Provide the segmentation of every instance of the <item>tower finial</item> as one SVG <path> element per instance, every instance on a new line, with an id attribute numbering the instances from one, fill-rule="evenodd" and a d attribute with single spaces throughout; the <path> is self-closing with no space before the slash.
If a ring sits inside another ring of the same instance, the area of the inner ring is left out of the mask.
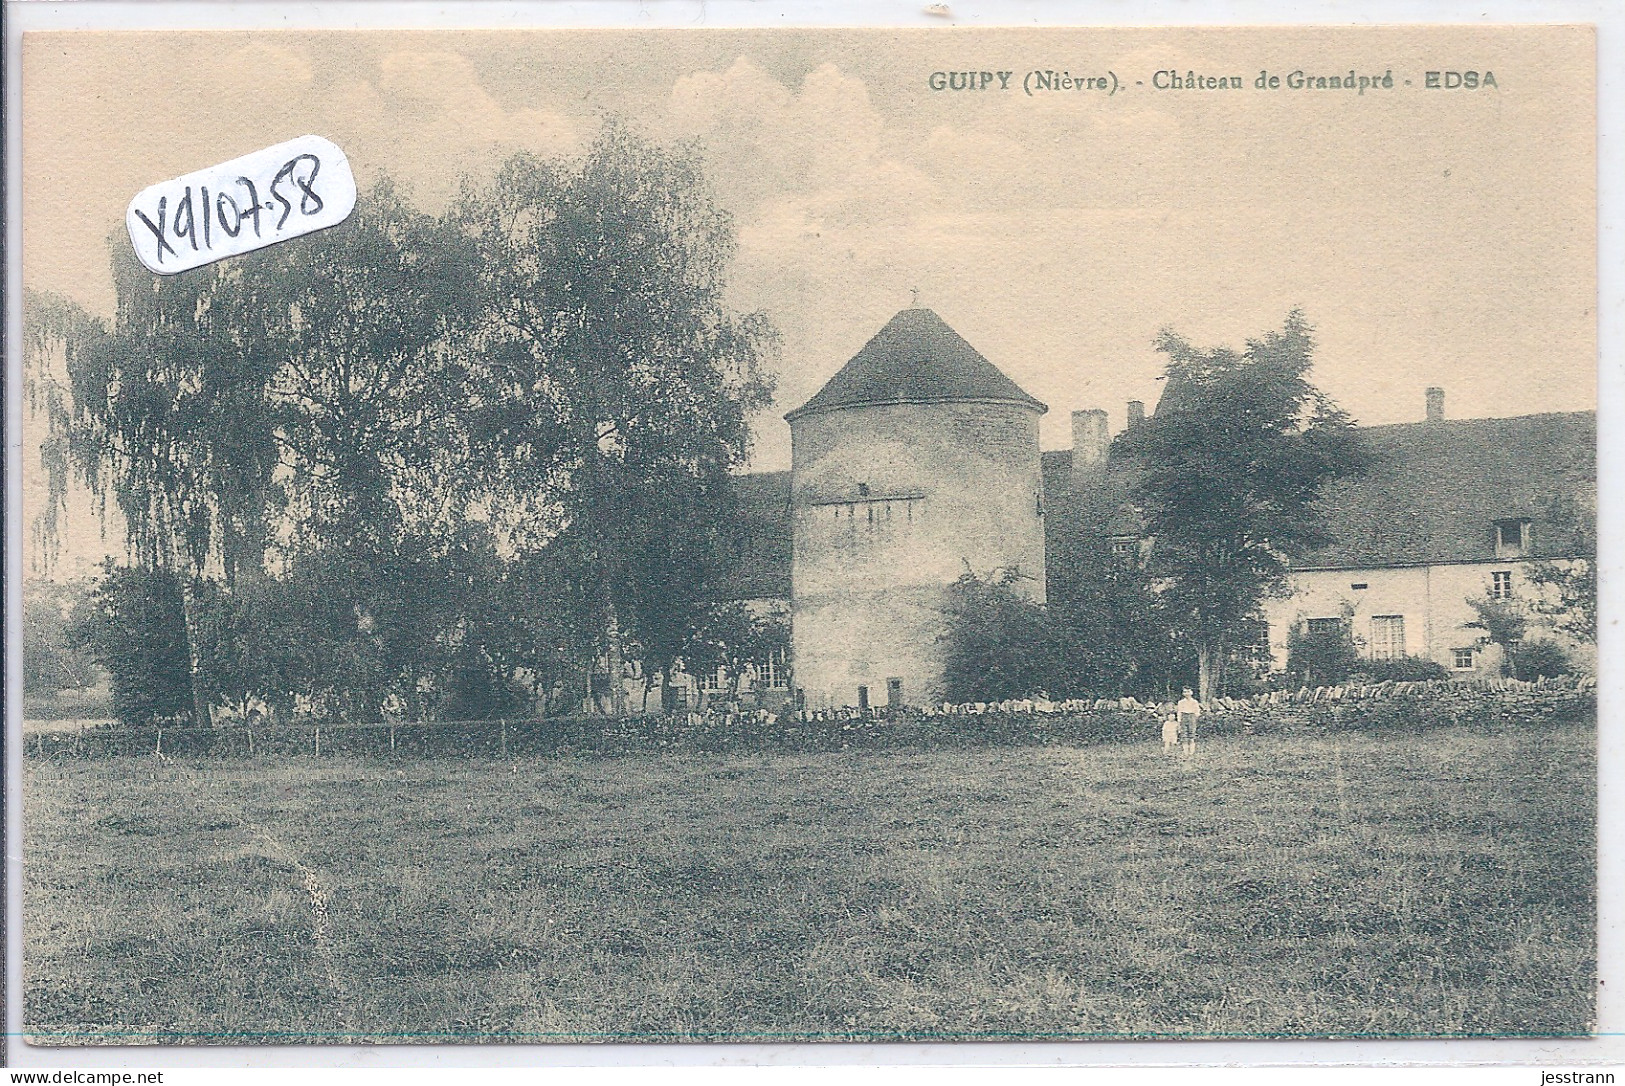
<path id="1" fill-rule="evenodd" d="M 918 308 L 919 290 L 918 288 L 911 288 L 911 308 Z"/>

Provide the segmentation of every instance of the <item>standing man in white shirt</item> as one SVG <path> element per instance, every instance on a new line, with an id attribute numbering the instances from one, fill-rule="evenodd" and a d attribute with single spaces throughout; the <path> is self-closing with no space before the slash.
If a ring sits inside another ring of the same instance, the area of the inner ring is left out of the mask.
<path id="1" fill-rule="evenodd" d="M 1200 702 L 1195 699 L 1191 688 L 1186 687 L 1183 691 L 1183 696 L 1176 706 L 1180 739 L 1184 744 L 1186 756 L 1193 756 L 1195 749 L 1197 720 L 1203 710 Z"/>

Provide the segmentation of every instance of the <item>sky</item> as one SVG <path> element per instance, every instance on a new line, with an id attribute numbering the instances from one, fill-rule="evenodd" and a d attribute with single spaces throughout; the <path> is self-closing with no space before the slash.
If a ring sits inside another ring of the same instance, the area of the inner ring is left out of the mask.
<path id="1" fill-rule="evenodd" d="M 1040 436 L 1046 449 L 1070 445 L 1069 412 L 1104 407 L 1116 431 L 1132 398 L 1155 404 L 1162 361 L 1152 343 L 1165 326 L 1201 345 L 1241 345 L 1301 306 L 1317 333 L 1316 383 L 1364 425 L 1420 420 L 1426 386 L 1445 387 L 1450 417 L 1503 416 L 1596 407 L 1594 36 L 1582 27 L 1382 29 L 341 32 L 33 33 L 23 41 L 23 282 L 109 315 L 113 305 L 107 246 L 131 197 L 146 186 L 310 131 L 343 147 L 362 186 L 388 173 L 427 211 L 440 211 L 465 178 L 478 184 L 519 149 L 552 156 L 579 153 L 608 114 L 661 142 L 693 141 L 740 238 L 728 298 L 740 311 L 765 311 L 783 337 L 776 405 L 755 421 L 754 469 L 787 467 L 790 435 L 781 415 L 805 401 L 895 313 L 917 298 L 1050 409 Z M 1391 91 L 1254 90 L 1259 73 L 1347 73 L 1393 74 Z M 1026 72 L 1046 69 L 1117 78 L 1117 93 L 1021 91 Z M 933 71 L 1013 71 L 1009 92 L 932 90 Z M 1243 77 L 1242 91 L 1154 89 L 1157 71 Z M 1494 71 L 1495 88 L 1426 90 L 1428 70 Z"/>

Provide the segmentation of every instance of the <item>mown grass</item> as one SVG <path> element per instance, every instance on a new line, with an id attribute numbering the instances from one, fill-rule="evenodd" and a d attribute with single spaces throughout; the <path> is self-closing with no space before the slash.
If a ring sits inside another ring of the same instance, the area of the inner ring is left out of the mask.
<path id="1" fill-rule="evenodd" d="M 27 764 L 24 941 L 27 1027 L 37 1043 L 325 1041 L 964 1038 L 1574 1034 L 1590 1029 L 1594 1004 L 1594 730 L 1568 725 L 1488 734 L 1448 729 L 1421 736 L 1237 737 L 1206 743 L 1193 762 L 1164 758 L 1158 746 L 541 759 L 115 759 Z"/>

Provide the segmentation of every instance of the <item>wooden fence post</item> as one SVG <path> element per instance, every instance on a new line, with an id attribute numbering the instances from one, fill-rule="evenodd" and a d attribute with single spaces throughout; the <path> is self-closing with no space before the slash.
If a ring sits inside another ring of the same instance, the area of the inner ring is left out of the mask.
<path id="1" fill-rule="evenodd" d="M 320 757 L 320 728 L 318 724 L 314 731 L 314 752 L 316 757 Z"/>
<path id="2" fill-rule="evenodd" d="M 162 757 L 162 731 L 159 727 L 156 734 L 155 756 Z"/>
<path id="3" fill-rule="evenodd" d="M 255 752 L 253 730 L 251 728 L 247 729 L 248 749 L 250 756 L 253 756 Z"/>
<path id="4" fill-rule="evenodd" d="M 500 745 L 501 755 L 505 757 L 507 752 L 506 739 L 506 722 L 504 717 L 499 721 L 500 731 Z"/>
<path id="5" fill-rule="evenodd" d="M 392 753 L 396 751 L 396 730 L 394 725 L 392 722 L 389 729 L 390 745 Z"/>

